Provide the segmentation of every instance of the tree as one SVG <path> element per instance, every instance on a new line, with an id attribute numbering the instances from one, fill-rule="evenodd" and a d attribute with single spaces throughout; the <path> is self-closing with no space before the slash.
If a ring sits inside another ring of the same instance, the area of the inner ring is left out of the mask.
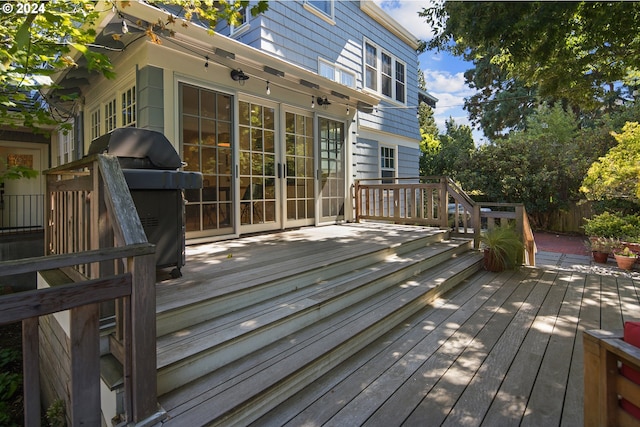
<path id="1" fill-rule="evenodd" d="M 103 11 L 96 8 L 105 6 L 119 13 L 126 11 L 129 1 L 96 2 L 87 0 L 66 0 L 53 2 L 28 2 L 38 13 L 18 13 L 17 3 L 5 3 L 13 8 L 13 13 L 0 13 L 0 124 L 18 124 L 38 130 L 39 125 L 53 121 L 47 110 L 48 106 L 44 97 L 37 95 L 41 90 L 52 86 L 52 76 L 66 68 L 78 66 L 74 53 L 79 52 L 86 61 L 88 70 L 99 72 L 109 78 L 115 78 L 109 58 L 92 47 L 96 34 L 96 26 Z M 160 4 L 173 6 L 186 21 L 195 20 L 209 24 L 212 29 L 220 19 L 224 19 L 237 24 L 242 8 L 249 6 L 250 1 L 176 0 L 163 0 Z M 158 21 L 147 25 L 146 34 L 152 41 L 160 43 L 159 32 L 167 32 L 171 37 L 180 27 L 174 15 L 159 13 Z M 267 10 L 267 0 L 262 0 L 250 7 L 253 16 Z M 71 93 L 67 98 L 75 97 Z"/>
<path id="2" fill-rule="evenodd" d="M 494 143 L 481 146 L 473 153 L 469 163 L 470 167 L 463 168 L 459 175 L 459 179 L 465 189 L 480 191 L 489 200 L 500 202 L 524 203 L 534 225 L 543 228 L 547 226 L 549 216 L 553 211 L 564 207 L 567 202 L 579 200 L 578 188 L 586 170 L 590 164 L 577 141 L 578 130 L 577 121 L 573 114 L 565 111 L 559 106 L 552 107 L 542 106 L 527 121 L 526 129 L 519 131 L 513 131 L 505 138 Z"/>
<path id="3" fill-rule="evenodd" d="M 537 102 L 563 103 L 575 112 L 595 110 L 603 104 L 623 100 L 623 94 L 617 91 L 615 84 L 622 81 L 636 86 L 640 64 L 640 40 L 637 36 L 637 29 L 640 24 L 640 2 L 455 2 L 447 1 L 433 7 L 424 9 L 420 14 L 433 26 L 435 37 L 424 45 L 429 48 L 447 50 L 474 63 L 475 69 L 467 73 L 467 80 L 479 90 L 478 102 L 492 101 L 492 108 L 500 101 L 520 99 L 528 103 L 527 96 L 537 96 Z M 480 112 L 468 109 L 486 122 L 491 120 L 479 115 L 492 109 L 479 107 Z M 497 117 L 493 129 L 489 128 L 488 137 L 501 127 Z"/>
<path id="4" fill-rule="evenodd" d="M 622 133 L 612 133 L 618 144 L 609 150 L 607 154 L 592 164 L 588 171 L 580 189 L 588 199 L 593 200 L 621 199 L 640 204 L 640 125 L 636 122 L 629 122 L 623 129 Z"/>
<path id="5" fill-rule="evenodd" d="M 423 143 L 420 164 L 421 174 L 426 176 L 433 175 L 447 175 L 455 180 L 461 170 L 465 168 L 474 149 L 474 143 L 471 128 L 466 125 L 460 125 L 456 124 L 454 118 L 451 118 L 446 121 L 446 130 L 445 134 L 436 136 L 430 134 L 428 139 L 423 136 Z"/>

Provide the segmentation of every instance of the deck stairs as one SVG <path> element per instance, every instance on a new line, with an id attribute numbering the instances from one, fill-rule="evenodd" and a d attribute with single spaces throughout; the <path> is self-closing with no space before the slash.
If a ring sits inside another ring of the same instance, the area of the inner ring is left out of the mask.
<path id="1" fill-rule="evenodd" d="M 446 230 L 433 229 L 400 241 L 387 244 L 334 244 L 329 252 L 325 242 L 320 247 L 310 244 L 280 256 L 274 250 L 267 256 L 255 256 L 250 263 L 242 263 L 217 275 L 204 265 L 198 273 L 199 261 L 188 261 L 188 266 L 194 270 L 179 283 L 158 286 L 157 307 L 158 390 L 159 402 L 168 415 L 161 424 L 166 426 L 203 425 L 237 426 L 249 424 L 363 348 L 481 268 L 481 254 L 473 250 L 471 240 L 450 238 Z"/>

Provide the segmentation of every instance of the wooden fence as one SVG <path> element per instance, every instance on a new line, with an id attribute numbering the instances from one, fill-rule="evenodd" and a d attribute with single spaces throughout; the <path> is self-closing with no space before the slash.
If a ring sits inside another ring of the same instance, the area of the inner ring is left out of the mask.
<path id="1" fill-rule="evenodd" d="M 479 247 L 479 238 L 482 230 L 500 225 L 512 225 L 521 236 L 525 247 L 525 262 L 530 265 L 535 265 L 535 241 L 524 206 L 520 204 L 492 203 L 476 203 L 456 184 L 449 177 L 414 177 L 412 178 L 377 178 L 355 180 L 355 209 L 356 221 L 364 220 L 387 221 L 395 223 L 431 226 L 450 229 L 453 236 L 465 236 L 474 238 L 475 248 Z"/>
<path id="2" fill-rule="evenodd" d="M 64 310 L 70 310 L 69 346 L 70 370 L 66 407 L 68 420 L 72 426 L 101 424 L 100 379 L 100 302 L 118 300 L 111 349 L 123 365 L 124 375 L 125 422 L 137 422 L 159 416 L 156 391 L 155 246 L 148 243 L 138 216 L 133 214 L 135 208 L 116 158 L 108 155 L 96 155 L 45 172 L 47 179 L 46 202 L 45 256 L 0 263 L 0 275 L 59 269 L 72 279 L 73 283 L 0 297 L 0 325 L 20 321 L 23 325 L 24 399 L 26 426 L 40 426 L 39 356 L 44 357 L 39 350 L 39 317 Z M 61 372 L 47 372 L 48 376 L 56 376 Z"/>

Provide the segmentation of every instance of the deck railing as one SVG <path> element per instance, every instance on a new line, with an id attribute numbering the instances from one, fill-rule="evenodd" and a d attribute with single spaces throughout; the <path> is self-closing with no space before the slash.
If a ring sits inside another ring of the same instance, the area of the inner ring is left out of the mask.
<path id="1" fill-rule="evenodd" d="M 1 194 L 0 197 L 0 234 L 20 232 L 29 232 L 37 230 L 42 230 L 44 226 L 44 220 L 43 216 L 44 208 L 44 194 L 12 195 Z"/>
<path id="2" fill-rule="evenodd" d="M 0 263 L 0 275 L 59 269 L 72 279 L 72 283 L 0 297 L 0 324 L 22 321 L 23 325 L 23 349 L 25 426 L 38 426 L 40 422 L 39 349 L 39 316 L 69 309 L 69 346 L 70 367 L 68 391 L 67 413 L 72 425 L 101 425 L 100 380 L 100 302 L 118 300 L 111 351 L 123 364 L 125 421 L 135 423 L 158 416 L 156 388 L 155 248 L 147 240 L 116 158 L 108 155 L 96 155 L 45 172 L 47 181 L 46 203 L 45 256 L 41 257 Z"/>
<path id="3" fill-rule="evenodd" d="M 453 236 L 466 236 L 474 238 L 475 248 L 479 247 L 479 237 L 483 229 L 509 224 L 515 227 L 522 239 L 525 247 L 524 262 L 529 265 L 535 265 L 535 242 L 524 205 L 508 203 L 478 203 L 472 200 L 457 184 L 447 177 L 429 177 L 360 179 L 355 181 L 355 209 L 356 221 L 364 220 L 385 221 L 401 224 L 423 225 L 450 229 Z"/>

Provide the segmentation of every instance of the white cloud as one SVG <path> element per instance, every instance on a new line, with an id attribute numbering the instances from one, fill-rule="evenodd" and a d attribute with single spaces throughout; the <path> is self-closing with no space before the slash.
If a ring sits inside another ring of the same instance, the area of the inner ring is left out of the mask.
<path id="1" fill-rule="evenodd" d="M 418 13 L 431 5 L 431 1 L 419 0 L 373 0 L 376 4 L 417 38 L 421 40 L 429 40 L 433 37 L 432 28 L 426 22 L 425 18 L 419 16 Z"/>

